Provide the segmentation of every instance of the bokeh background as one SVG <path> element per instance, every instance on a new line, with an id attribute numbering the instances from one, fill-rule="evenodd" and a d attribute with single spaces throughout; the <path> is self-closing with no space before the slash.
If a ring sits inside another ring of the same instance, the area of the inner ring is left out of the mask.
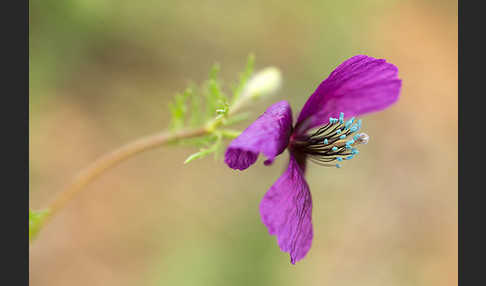
<path id="1" fill-rule="evenodd" d="M 232 171 L 220 160 L 209 158 L 182 165 L 185 158 L 196 150 L 189 147 L 165 147 L 139 155 L 105 174 L 70 203 L 41 233 L 30 249 L 30 285 L 104 285 L 309 285 L 457 285 L 457 42 L 457 1 L 396 1 L 374 0 L 324 1 L 222 1 L 30 0 L 30 161 L 30 206 L 36 209 L 45 207 L 75 173 L 102 154 L 131 140 L 166 128 L 169 120 L 167 105 L 174 94 L 193 82 L 198 83 L 206 79 L 211 65 L 219 61 L 225 83 L 235 80 L 249 53 L 255 53 L 257 69 L 273 64 L 282 70 L 284 82 L 280 94 L 252 106 L 252 120 L 272 102 L 283 99 L 290 100 L 295 114 L 314 89 L 339 63 L 358 53 L 386 59 L 399 67 L 403 88 L 400 101 L 389 110 L 364 117 L 364 128 L 371 136 L 371 143 L 362 147 L 359 156 L 338 169 L 309 164 L 307 177 L 313 196 L 314 242 L 308 256 L 293 267 L 261 222 L 258 210 L 260 199 L 285 168 L 288 154 L 281 155 L 270 169 L 260 161 L 245 172 Z"/>

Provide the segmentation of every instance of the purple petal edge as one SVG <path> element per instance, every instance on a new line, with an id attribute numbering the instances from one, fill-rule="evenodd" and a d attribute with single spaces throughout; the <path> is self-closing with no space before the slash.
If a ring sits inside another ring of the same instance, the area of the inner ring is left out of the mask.
<path id="1" fill-rule="evenodd" d="M 398 68 L 392 64 L 383 59 L 377 59 L 364 55 L 357 55 L 345 61 L 340 65 L 323 81 L 309 98 L 300 112 L 296 125 L 297 132 L 302 132 L 326 123 L 329 121 L 329 117 L 339 117 L 339 113 L 343 112 L 346 118 L 383 110 L 397 101 L 399 97 L 401 89 L 401 79 L 398 78 Z"/>
<path id="2" fill-rule="evenodd" d="M 289 139 L 292 128 L 292 114 L 290 106 L 287 101 L 281 101 L 272 105 L 259 117 L 249 126 L 235 139 L 231 142 L 226 151 L 225 156 L 225 163 L 232 169 L 244 170 L 256 162 L 259 152 L 263 153 L 267 158 L 264 165 L 270 165 L 276 156 L 283 152 L 289 143 Z"/>
<path id="3" fill-rule="evenodd" d="M 289 164 L 287 169 L 265 194 L 260 204 L 260 211 L 262 220 L 268 230 L 270 235 L 276 235 L 280 249 L 290 254 L 290 258 L 292 265 L 304 258 L 310 249 L 313 237 L 312 217 L 312 200 L 310 191 L 302 170 L 293 155 L 290 154 Z"/>

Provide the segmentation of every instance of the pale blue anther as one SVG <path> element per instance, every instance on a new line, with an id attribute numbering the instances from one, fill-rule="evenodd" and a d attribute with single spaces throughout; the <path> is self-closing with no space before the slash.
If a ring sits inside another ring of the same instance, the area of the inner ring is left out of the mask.
<path id="1" fill-rule="evenodd" d="M 351 154 L 353 154 L 354 155 L 359 153 L 360 152 L 356 149 L 352 149 Z"/>
<path id="2" fill-rule="evenodd" d="M 345 122 L 344 121 L 344 113 L 342 112 L 340 112 L 339 121 L 341 123 Z"/>
<path id="3" fill-rule="evenodd" d="M 341 129 L 337 129 L 336 132 L 336 134 L 340 134 L 341 133 Z"/>
<path id="4" fill-rule="evenodd" d="M 358 130 L 358 126 L 356 124 L 354 125 L 350 128 L 351 133 L 352 132 L 356 132 Z"/>
<path id="5" fill-rule="evenodd" d="M 328 138 L 324 139 L 324 144 L 326 144 L 327 146 L 328 142 L 328 139 L 326 139 Z"/>
<path id="6" fill-rule="evenodd" d="M 338 149 L 335 145 L 332 149 L 332 151 L 337 151 Z"/>
<path id="7" fill-rule="evenodd" d="M 341 139 L 342 139 L 346 138 L 346 134 L 345 136 L 344 134 L 339 137 Z"/>
<path id="8" fill-rule="evenodd" d="M 351 155 L 349 156 L 344 158 L 345 160 L 349 160 L 353 158 L 354 156 L 355 155 Z"/>
<path id="9" fill-rule="evenodd" d="M 355 141 L 359 139 L 360 138 L 360 134 L 355 134 L 353 137 L 353 138 Z"/>
<path id="10" fill-rule="evenodd" d="M 362 124 L 362 120 L 360 118 L 358 121 L 358 129 L 360 129 Z"/>
<path id="11" fill-rule="evenodd" d="M 351 140 L 347 141 L 345 145 L 346 149 L 351 149 L 352 148 L 351 145 L 355 142 L 352 138 Z"/>
<path id="12" fill-rule="evenodd" d="M 330 124 L 333 124 L 337 122 L 338 120 L 338 119 L 330 117 L 329 120 Z"/>
<path id="13" fill-rule="evenodd" d="M 338 168 L 341 168 L 341 165 L 340 164 L 336 164 L 337 169 Z"/>
<path id="14" fill-rule="evenodd" d="M 345 128 L 348 129 L 349 129 L 349 128 L 352 124 L 354 121 L 355 117 L 353 117 L 345 123 Z"/>
<path id="15" fill-rule="evenodd" d="M 337 157 L 337 161 L 339 161 L 339 162 L 343 160 L 341 157 Z"/>

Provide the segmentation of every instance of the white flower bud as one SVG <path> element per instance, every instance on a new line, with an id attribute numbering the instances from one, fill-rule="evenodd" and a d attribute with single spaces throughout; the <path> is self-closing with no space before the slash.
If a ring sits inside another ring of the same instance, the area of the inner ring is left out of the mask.
<path id="1" fill-rule="evenodd" d="M 279 69 L 275 67 L 268 67 L 261 70 L 254 75 L 250 78 L 241 95 L 241 99 L 248 98 L 257 98 L 265 96 L 274 94 L 280 87 L 282 82 L 282 78 L 281 73 Z"/>
<path id="2" fill-rule="evenodd" d="M 232 114 L 236 112 L 251 101 L 258 98 L 271 95 L 276 93 L 276 91 L 280 88 L 282 81 L 281 73 L 279 69 L 275 67 L 268 67 L 261 70 L 252 76 L 247 83 L 244 88 L 241 94 L 238 98 L 233 104 L 230 109 L 229 114 Z"/>

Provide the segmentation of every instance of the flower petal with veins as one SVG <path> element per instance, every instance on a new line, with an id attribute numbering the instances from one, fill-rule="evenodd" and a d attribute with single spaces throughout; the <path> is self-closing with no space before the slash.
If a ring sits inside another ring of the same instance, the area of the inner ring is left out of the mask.
<path id="1" fill-rule="evenodd" d="M 271 106 L 236 138 L 231 143 L 227 149 L 225 155 L 225 162 L 230 168 L 243 170 L 254 164 L 258 157 L 259 153 L 263 153 L 267 158 L 265 165 L 271 164 L 276 156 L 283 152 L 289 143 L 289 139 L 292 128 L 292 114 L 290 106 L 287 101 L 280 101 Z"/>
<path id="2" fill-rule="evenodd" d="M 293 155 L 291 153 L 289 163 L 286 171 L 271 187 L 264 196 L 260 204 L 260 211 L 262 220 L 271 235 L 276 235 L 280 249 L 285 252 L 289 252 L 292 264 L 305 257 L 311 246 L 313 237 L 312 216 L 312 200 L 309 188 L 302 171 Z"/>
<path id="3" fill-rule="evenodd" d="M 385 109 L 398 100 L 401 88 L 401 79 L 398 78 L 398 68 L 394 65 L 385 61 L 384 59 L 377 59 L 363 55 L 357 55 L 345 61 L 340 65 L 323 81 L 309 98 L 302 109 L 296 124 L 296 128 L 297 132 L 302 133 L 307 130 L 326 123 L 330 117 L 338 117 L 340 112 L 343 112 L 347 118 Z"/>

